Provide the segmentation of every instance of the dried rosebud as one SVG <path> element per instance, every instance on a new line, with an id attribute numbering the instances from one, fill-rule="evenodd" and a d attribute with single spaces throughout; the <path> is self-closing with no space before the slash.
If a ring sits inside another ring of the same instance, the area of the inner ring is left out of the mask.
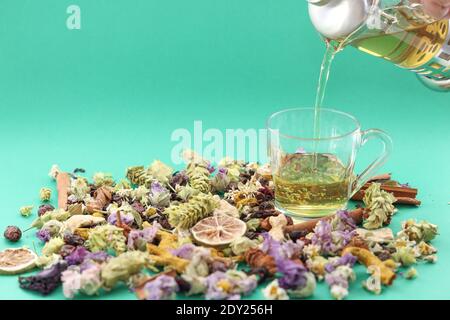
<path id="1" fill-rule="evenodd" d="M 144 206 L 138 201 L 136 201 L 131 204 L 133 205 L 131 205 L 134 210 L 141 214 L 145 212 L 146 210 Z"/>
<path id="2" fill-rule="evenodd" d="M 73 253 L 73 252 L 76 248 L 76 247 L 72 245 L 68 245 L 66 244 L 61 247 L 59 254 L 64 258 L 68 256 Z"/>
<path id="3" fill-rule="evenodd" d="M 20 240 L 22 235 L 22 233 L 20 229 L 18 227 L 14 226 L 8 226 L 5 231 L 4 233 L 4 237 L 10 241 L 12 242 L 16 242 Z"/>
<path id="4" fill-rule="evenodd" d="M 49 211 L 53 211 L 55 208 L 50 204 L 44 204 L 40 206 L 38 210 L 38 215 L 41 216 L 47 212 Z"/>
<path id="5" fill-rule="evenodd" d="M 65 244 L 75 246 L 80 246 L 84 244 L 84 239 L 80 236 L 76 234 L 68 233 L 67 232 L 64 236 L 63 241 L 64 239 Z"/>

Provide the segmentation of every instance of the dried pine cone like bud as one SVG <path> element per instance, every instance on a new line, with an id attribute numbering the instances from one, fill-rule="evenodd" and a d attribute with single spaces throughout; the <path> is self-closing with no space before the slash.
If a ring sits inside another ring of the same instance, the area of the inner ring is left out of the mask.
<path id="1" fill-rule="evenodd" d="M 18 227 L 14 226 L 8 226 L 5 231 L 4 233 L 4 237 L 10 241 L 12 242 L 16 242 L 20 240 L 22 235 L 22 232 Z"/>
<path id="2" fill-rule="evenodd" d="M 52 205 L 48 204 L 44 204 L 40 206 L 38 210 L 38 215 L 41 216 L 46 213 L 46 212 L 51 211 L 55 209 Z"/>

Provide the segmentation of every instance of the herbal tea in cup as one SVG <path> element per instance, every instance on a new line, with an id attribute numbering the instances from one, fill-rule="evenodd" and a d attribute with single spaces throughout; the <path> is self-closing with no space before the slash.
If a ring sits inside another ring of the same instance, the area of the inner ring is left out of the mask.
<path id="1" fill-rule="evenodd" d="M 345 209 L 350 198 L 386 160 L 391 151 L 392 143 L 390 137 L 385 133 L 376 129 L 362 131 L 358 122 L 353 116 L 336 110 L 321 108 L 319 112 L 320 124 L 316 123 L 317 111 L 313 108 L 301 108 L 281 111 L 272 115 L 268 121 L 268 130 L 269 154 L 275 187 L 275 198 L 277 209 L 296 218 L 313 218 L 327 216 L 341 209 Z M 381 154 L 357 177 L 353 171 L 355 162 L 359 149 L 367 141 L 374 138 L 381 140 L 383 147 Z"/>

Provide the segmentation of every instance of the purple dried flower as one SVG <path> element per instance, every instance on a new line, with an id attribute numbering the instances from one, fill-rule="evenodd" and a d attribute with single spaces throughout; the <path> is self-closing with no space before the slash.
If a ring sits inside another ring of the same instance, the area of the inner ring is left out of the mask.
<path id="1" fill-rule="evenodd" d="M 176 249 L 171 250 L 172 255 L 173 255 L 180 258 L 189 260 L 191 259 L 195 249 L 195 245 L 188 243 L 189 244 L 185 244 Z"/>
<path id="2" fill-rule="evenodd" d="M 134 216 L 133 218 L 132 214 L 125 214 L 121 213 L 121 215 L 120 215 L 122 223 L 123 223 L 130 226 L 134 221 Z M 112 225 L 116 225 L 117 223 L 117 213 L 115 212 L 113 212 L 108 216 L 107 221 L 108 223 Z"/>
<path id="3" fill-rule="evenodd" d="M 294 152 L 297 154 L 305 154 L 306 152 L 306 150 L 302 147 L 298 147 L 296 151 Z"/>
<path id="4" fill-rule="evenodd" d="M 110 256 L 107 252 L 103 251 L 98 251 L 93 253 L 91 252 L 90 252 L 86 255 L 85 260 L 91 260 L 97 262 L 104 262 L 109 259 Z"/>
<path id="5" fill-rule="evenodd" d="M 208 170 L 211 175 L 216 169 L 212 164 L 208 162 L 207 170 Z"/>
<path id="6" fill-rule="evenodd" d="M 50 240 L 51 239 L 51 235 L 49 230 L 47 229 L 42 229 L 36 232 L 36 237 L 43 242 L 46 242 Z"/>
<path id="7" fill-rule="evenodd" d="M 167 190 L 158 182 L 152 182 L 151 187 L 150 189 L 152 194 L 156 194 L 161 193 Z"/>
<path id="8" fill-rule="evenodd" d="M 187 185 L 189 178 L 187 175 L 185 170 L 184 170 L 174 174 L 171 179 L 170 184 L 171 185 L 174 187 L 178 185 L 183 186 Z"/>
<path id="9" fill-rule="evenodd" d="M 351 240 L 355 234 L 355 230 L 351 231 L 346 230 L 344 231 L 338 230 L 334 231 L 330 222 L 326 221 L 319 221 L 314 229 L 314 233 L 311 239 L 312 244 L 320 246 L 322 254 L 329 255 L 335 255 L 339 251 L 343 249 Z"/>
<path id="10" fill-rule="evenodd" d="M 247 295 L 255 289 L 257 285 L 257 280 L 256 276 L 248 276 L 240 271 L 230 270 L 226 272 L 217 271 L 209 275 L 206 279 L 206 288 L 205 298 L 208 300 L 235 300 L 240 299 L 241 295 Z"/>
<path id="11" fill-rule="evenodd" d="M 49 211 L 53 211 L 55 209 L 52 205 L 48 204 L 44 204 L 40 206 L 38 210 L 38 215 L 41 216 L 47 212 Z"/>
<path id="12" fill-rule="evenodd" d="M 228 172 L 228 168 L 224 167 L 220 167 L 218 170 L 218 173 L 216 174 L 226 175 Z"/>
<path id="13" fill-rule="evenodd" d="M 330 273 L 336 269 L 337 267 L 347 265 L 345 266 L 353 267 L 357 260 L 357 258 L 351 254 L 349 253 L 348 253 L 341 257 L 340 257 L 336 260 L 330 262 L 325 265 L 325 271 L 329 273 Z"/>
<path id="14" fill-rule="evenodd" d="M 44 295 L 48 294 L 55 290 L 61 283 L 61 273 L 67 269 L 67 263 L 63 262 L 59 262 L 47 269 L 45 269 L 35 275 L 26 277 L 19 277 L 19 283 L 21 288 L 24 289 L 31 290 L 39 292 Z"/>
<path id="15" fill-rule="evenodd" d="M 137 249 L 138 250 L 146 250 L 146 244 L 148 243 L 152 243 L 154 239 L 156 236 L 157 232 L 160 228 L 160 225 L 157 223 L 155 224 L 151 227 L 145 228 L 142 230 L 133 230 L 129 233 L 128 238 L 127 245 L 129 249 L 133 250 Z"/>
<path id="16" fill-rule="evenodd" d="M 79 246 L 70 254 L 64 258 L 68 265 L 77 265 L 81 264 L 89 253 L 89 252 L 85 247 Z"/>
<path id="17" fill-rule="evenodd" d="M 347 210 L 338 210 L 332 222 L 332 227 L 333 231 L 352 231 L 356 229 L 357 227 L 354 220 L 352 218 Z"/>
<path id="18" fill-rule="evenodd" d="M 175 294 L 179 289 L 178 285 L 174 278 L 166 275 L 161 275 L 154 280 L 145 284 L 143 289 L 145 293 L 145 300 L 167 300 L 175 298 Z"/>
<path id="19" fill-rule="evenodd" d="M 282 277 L 278 279 L 280 287 L 287 289 L 298 289 L 303 287 L 306 285 L 307 281 L 306 275 L 307 271 L 305 267 L 300 264 L 288 259 L 282 260 L 277 260 L 277 269 L 282 275 Z"/>

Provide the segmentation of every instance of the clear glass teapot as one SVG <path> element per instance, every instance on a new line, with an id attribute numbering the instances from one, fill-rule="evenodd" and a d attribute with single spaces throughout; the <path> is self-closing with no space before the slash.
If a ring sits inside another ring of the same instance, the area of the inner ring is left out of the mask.
<path id="1" fill-rule="evenodd" d="M 450 43 L 449 20 L 445 19 L 437 21 L 423 12 L 422 5 L 413 1 L 389 0 L 309 0 L 309 15 L 314 26 L 325 39 L 339 42 L 341 47 L 351 45 L 362 51 L 389 61 L 401 67 L 416 73 L 423 82 L 431 88 L 443 91 L 450 91 Z"/>

